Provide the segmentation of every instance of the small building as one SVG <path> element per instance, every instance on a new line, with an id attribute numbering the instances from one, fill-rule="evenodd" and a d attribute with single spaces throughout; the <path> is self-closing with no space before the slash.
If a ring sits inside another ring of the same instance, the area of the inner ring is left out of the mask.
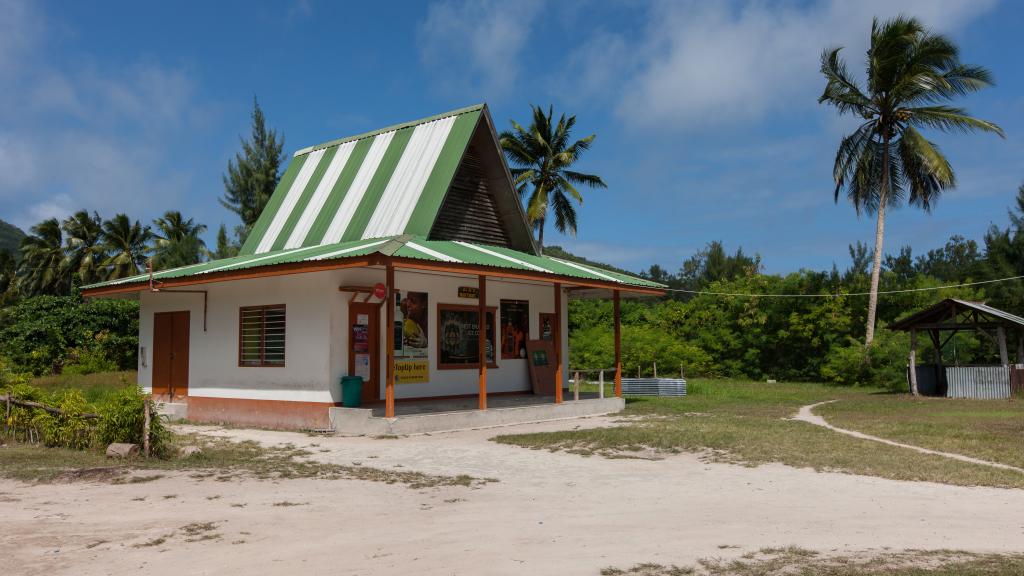
<path id="1" fill-rule="evenodd" d="M 908 383 L 912 391 L 916 388 L 922 395 L 964 398 L 1007 398 L 1016 393 L 1024 392 L 1024 318 L 1009 313 L 978 302 L 955 299 L 947 299 L 889 325 L 889 329 L 909 332 L 911 341 L 908 368 Z M 990 339 L 995 343 L 999 353 L 999 364 L 983 365 L 943 365 L 942 351 L 959 331 L 972 331 Z M 923 332 L 931 339 L 935 356 L 932 363 L 923 365 L 917 358 L 918 336 Z M 1015 336 L 1017 365 L 1011 364 L 1008 349 L 1008 335 Z"/>
<path id="2" fill-rule="evenodd" d="M 567 300 L 576 297 L 609 297 L 615 301 L 616 366 L 619 362 L 619 297 L 662 294 L 664 285 L 589 265 L 542 255 L 536 246 L 485 104 L 297 150 L 238 256 L 85 286 L 86 297 L 127 297 L 140 299 L 138 383 L 167 402 L 186 404 L 188 420 L 290 428 L 338 428 L 340 419 L 368 419 L 372 413 L 345 411 L 338 381 L 347 374 L 364 378 L 362 401 L 388 419 L 396 417 L 396 404 L 427 399 L 472 399 L 474 409 L 487 410 L 489 396 L 508 405 L 507 395 L 529 397 L 527 404 L 562 404 L 568 349 Z M 525 416 L 533 419 L 589 412 L 581 405 L 574 411 Z M 608 400 L 591 410 L 610 412 Z"/>

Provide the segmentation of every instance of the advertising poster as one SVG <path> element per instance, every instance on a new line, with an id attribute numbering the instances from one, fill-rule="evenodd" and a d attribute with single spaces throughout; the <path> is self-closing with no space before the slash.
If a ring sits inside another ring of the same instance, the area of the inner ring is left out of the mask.
<path id="1" fill-rule="evenodd" d="M 455 368 L 475 366 L 479 363 L 479 330 L 478 313 L 477 309 L 451 306 L 439 307 L 440 331 L 442 340 L 439 346 L 438 365 L 445 368 Z M 493 364 L 495 359 L 494 341 L 494 313 L 492 309 L 486 313 L 486 357 L 489 364 Z"/>
<path id="2" fill-rule="evenodd" d="M 394 333 L 395 345 L 395 380 L 397 384 L 422 383 L 429 383 L 429 370 L 428 353 L 429 349 L 428 312 L 428 294 L 424 292 L 396 292 L 396 303 Z"/>

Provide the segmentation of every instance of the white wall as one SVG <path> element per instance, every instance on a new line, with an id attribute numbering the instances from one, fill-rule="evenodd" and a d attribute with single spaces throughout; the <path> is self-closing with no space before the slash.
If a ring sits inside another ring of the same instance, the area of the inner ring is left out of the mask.
<path id="1" fill-rule="evenodd" d="M 189 394 L 194 396 L 322 402 L 339 402 L 339 381 L 348 368 L 348 305 L 351 294 L 338 292 L 341 285 L 368 286 L 385 281 L 384 269 L 358 268 L 245 280 L 194 286 L 208 291 L 207 332 L 202 330 L 202 295 L 168 292 L 141 294 L 140 345 L 146 349 L 145 359 L 140 355 L 139 384 L 148 389 L 151 383 L 153 313 L 186 309 L 191 312 Z M 395 385 L 396 398 L 475 394 L 479 388 L 477 369 L 437 370 L 437 304 L 476 305 L 477 300 L 457 297 L 458 286 L 476 286 L 476 277 L 440 275 L 398 270 L 395 280 L 397 290 L 428 292 L 430 383 Z M 286 367 L 238 367 L 238 322 L 239 306 L 286 304 Z M 500 299 L 529 301 L 530 339 L 539 337 L 539 314 L 554 312 L 554 297 L 552 285 L 488 279 L 486 304 L 499 310 L 497 348 L 500 352 Z M 498 352 L 497 367 L 488 369 L 488 392 L 525 391 L 531 388 L 526 359 L 502 359 Z M 563 364 L 568 361 L 567 300 L 564 296 L 561 314 L 563 330 Z M 380 382 L 385 379 L 384 345 L 386 314 L 381 308 Z"/>

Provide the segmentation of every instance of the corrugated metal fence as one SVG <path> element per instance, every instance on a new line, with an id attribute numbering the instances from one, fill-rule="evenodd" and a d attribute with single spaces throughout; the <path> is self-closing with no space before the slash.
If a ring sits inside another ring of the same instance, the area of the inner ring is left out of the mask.
<path id="1" fill-rule="evenodd" d="M 946 368 L 947 390 L 947 398 L 1005 399 L 1010 397 L 1010 366 L 958 366 Z"/>
<path id="2" fill-rule="evenodd" d="M 686 396 L 686 380 L 681 378 L 676 379 L 660 378 L 622 378 L 622 391 L 624 395 L 665 396 Z"/>

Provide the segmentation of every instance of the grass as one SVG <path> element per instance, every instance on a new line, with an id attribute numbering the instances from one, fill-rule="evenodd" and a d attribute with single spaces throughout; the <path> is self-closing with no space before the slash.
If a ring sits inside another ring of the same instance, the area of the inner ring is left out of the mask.
<path id="1" fill-rule="evenodd" d="M 818 384 L 768 384 L 748 381 L 695 379 L 689 382 L 689 396 L 681 398 L 627 398 L 624 425 L 618 427 L 498 436 L 494 441 L 537 449 L 562 450 L 584 455 L 602 455 L 608 457 L 644 457 L 681 452 L 698 452 L 709 460 L 754 466 L 774 462 L 823 471 L 837 471 L 903 480 L 940 482 L 961 485 L 1024 488 L 1024 474 L 927 455 L 866 440 L 855 439 L 807 423 L 788 420 L 803 405 L 834 399 L 842 400 L 828 408 L 842 410 L 844 405 L 878 408 L 868 418 L 885 423 L 893 439 L 913 443 L 917 421 L 913 411 L 926 412 L 931 406 L 944 407 L 941 400 L 904 410 L 899 407 L 912 404 L 900 396 L 878 390 L 829 387 Z M 1016 445 L 1019 454 L 1021 409 L 1014 404 L 999 402 L 975 404 L 974 412 L 960 411 L 961 429 L 969 429 L 978 422 L 988 422 L 989 433 L 1000 436 L 995 446 Z"/>
<path id="2" fill-rule="evenodd" d="M 123 388 L 126 382 L 132 384 L 137 382 L 137 371 L 124 371 L 120 372 L 106 372 L 83 375 L 64 374 L 36 377 L 29 384 L 51 393 L 73 388 L 80 390 L 87 401 L 91 403 L 99 403 Z"/>
<path id="3" fill-rule="evenodd" d="M 833 425 L 858 431 L 884 438 L 936 450 L 960 454 L 1024 468 L 1024 402 L 1018 400 L 1006 401 L 937 398 L 918 398 L 908 395 L 864 396 L 819 407 L 815 411 Z"/>
<path id="4" fill-rule="evenodd" d="M 602 576 L 678 576 L 689 575 L 712 576 L 763 576 L 771 574 L 785 574 L 793 576 L 1012 576 L 1024 573 L 1024 555 L 975 554 L 967 552 L 943 550 L 933 551 L 910 550 L 905 552 L 851 556 L 822 556 L 816 552 L 795 547 L 767 549 L 747 554 L 736 560 L 700 559 L 695 566 L 668 566 L 651 563 L 638 564 L 626 569 L 611 567 L 601 570 Z"/>
<path id="5" fill-rule="evenodd" d="M 124 461 L 112 461 L 97 450 L 82 451 L 25 444 L 11 444 L 0 446 L 0 477 L 40 483 L 80 481 L 94 481 L 129 483 L 152 481 L 158 479 L 142 472 L 163 471 L 189 471 L 194 480 L 230 481 L 245 478 L 278 480 L 295 478 L 354 479 L 399 484 L 415 489 L 444 486 L 474 487 L 496 480 L 475 478 L 467 475 L 445 476 L 408 471 L 385 470 L 366 466 L 353 466 L 318 462 L 307 458 L 313 453 L 291 446 L 264 447 L 253 441 L 239 442 L 197 435 L 182 435 L 174 438 L 177 445 L 200 445 L 203 451 L 186 459 L 131 458 Z"/>

